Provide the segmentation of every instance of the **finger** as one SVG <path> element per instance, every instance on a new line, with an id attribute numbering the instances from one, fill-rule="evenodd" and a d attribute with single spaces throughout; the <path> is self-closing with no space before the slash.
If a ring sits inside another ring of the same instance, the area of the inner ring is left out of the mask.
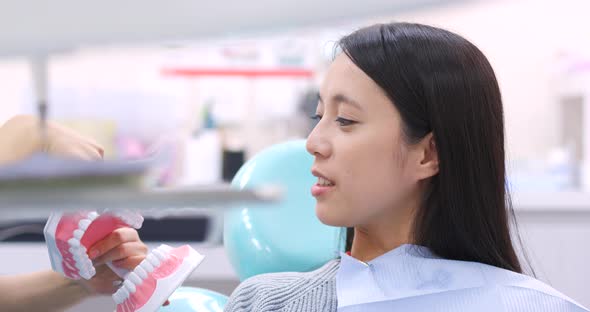
<path id="1" fill-rule="evenodd" d="M 93 260 L 105 254 L 114 248 L 122 244 L 129 242 L 140 242 L 138 234 L 136 230 L 128 227 L 124 227 L 122 228 L 118 228 L 101 240 L 93 245 L 88 251 L 89 258 Z"/>
<path id="2" fill-rule="evenodd" d="M 68 141 L 64 142 L 50 142 L 46 150 L 50 154 L 64 157 L 73 158 L 91 161 L 96 160 L 101 158 L 98 152 L 94 150 L 89 146 L 85 146 L 77 142 L 71 142 Z"/>
<path id="3" fill-rule="evenodd" d="M 76 151 L 79 154 L 83 156 L 82 158 L 89 160 L 98 160 L 102 159 L 102 154 L 101 156 L 102 149 L 92 143 L 84 141 L 83 139 L 68 138 L 58 144 L 65 145 Z"/>
<path id="4" fill-rule="evenodd" d="M 130 270 L 130 271 L 134 269 L 144 260 L 146 256 L 144 255 L 135 255 L 137 256 L 132 256 L 122 259 L 114 261 L 113 260 L 113 265 L 117 266 L 117 267 L 125 269 Z"/>
<path id="5" fill-rule="evenodd" d="M 93 261 L 97 265 L 99 265 L 107 262 L 111 262 L 124 259 L 130 257 L 137 256 L 141 256 L 145 257 L 147 253 L 147 247 L 141 242 L 132 242 L 119 245 L 117 247 L 113 248 Z"/>
<path id="6" fill-rule="evenodd" d="M 82 142 L 78 142 L 79 146 L 79 150 L 84 153 L 88 160 L 101 160 L 103 157 L 103 151 L 95 146 Z"/>
<path id="7" fill-rule="evenodd" d="M 86 151 L 85 155 L 90 157 L 90 159 L 95 160 L 104 158 L 104 151 L 103 147 L 91 138 L 83 135 L 65 126 L 55 123 L 51 123 L 51 131 L 53 139 L 49 142 L 66 142 L 68 146 L 78 146 L 78 148 Z"/>
<path id="8" fill-rule="evenodd" d="M 67 137 L 72 139 L 72 141 L 84 142 L 88 144 L 93 146 L 98 149 L 102 149 L 102 148 L 99 143 L 95 141 L 91 138 L 89 136 L 85 136 L 76 131 L 75 130 L 60 124 L 56 123 L 52 123 L 52 127 L 55 128 L 55 132 L 59 132 L 61 136 Z"/>

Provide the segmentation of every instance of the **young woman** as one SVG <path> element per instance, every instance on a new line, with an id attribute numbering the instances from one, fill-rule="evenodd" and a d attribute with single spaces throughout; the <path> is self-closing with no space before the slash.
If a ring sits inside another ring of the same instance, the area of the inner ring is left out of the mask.
<path id="1" fill-rule="evenodd" d="M 242 283 L 230 298 L 226 311 L 544 311 L 587 311 L 543 283 L 524 275 L 510 235 L 511 205 L 506 188 L 503 113 L 500 91 L 492 68 L 480 50 L 462 37 L 445 30 L 418 24 L 393 23 L 375 25 L 355 32 L 341 39 L 339 53 L 331 65 L 321 87 L 316 116 L 319 122 L 307 139 L 307 149 L 315 158 L 312 172 L 319 180 L 311 190 L 317 201 L 316 214 L 327 225 L 349 228 L 346 254 L 313 272 L 268 274 L 256 276 Z"/>

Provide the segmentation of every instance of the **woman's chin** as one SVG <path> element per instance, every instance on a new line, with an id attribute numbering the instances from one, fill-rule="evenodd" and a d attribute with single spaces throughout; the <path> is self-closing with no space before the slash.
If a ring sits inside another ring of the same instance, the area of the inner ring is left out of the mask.
<path id="1" fill-rule="evenodd" d="M 344 216 L 332 207 L 328 207 L 327 205 L 318 203 L 316 206 L 316 215 L 320 222 L 324 224 L 329 226 L 340 227 L 345 227 L 347 223 Z"/>

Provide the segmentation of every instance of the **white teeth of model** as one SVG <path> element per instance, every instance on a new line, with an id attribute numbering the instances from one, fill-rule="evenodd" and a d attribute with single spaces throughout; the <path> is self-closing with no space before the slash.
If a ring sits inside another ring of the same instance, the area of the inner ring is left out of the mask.
<path id="1" fill-rule="evenodd" d="M 165 253 L 166 254 L 171 253 L 169 252 L 173 249 L 172 247 L 168 245 L 163 244 L 161 245 L 157 248 L 157 249 Z"/>
<path id="2" fill-rule="evenodd" d="M 124 221 L 126 220 L 126 216 L 121 212 L 116 212 L 112 211 L 114 212 L 110 212 L 108 213 L 115 217 L 116 217 Z"/>
<path id="3" fill-rule="evenodd" d="M 81 230 L 85 231 L 92 222 L 91 220 L 87 219 L 83 219 L 79 222 L 78 226 Z"/>
<path id="4" fill-rule="evenodd" d="M 124 302 L 129 296 L 129 292 L 123 287 L 121 287 L 120 290 L 119 294 L 120 298 L 120 303 Z"/>
<path id="5" fill-rule="evenodd" d="M 68 244 L 71 246 L 75 247 L 79 247 L 80 245 L 80 240 L 79 240 L 75 238 L 72 238 L 68 240 Z"/>
<path id="6" fill-rule="evenodd" d="M 121 292 L 121 296 L 122 294 L 123 301 L 128 298 L 130 294 L 128 290 L 128 289 L 123 286 L 120 288 Z"/>
<path id="7" fill-rule="evenodd" d="M 87 280 L 92 278 L 94 275 L 92 271 L 88 270 L 81 270 L 80 272 L 80 276 L 85 279 Z"/>
<path id="8" fill-rule="evenodd" d="M 81 255 L 82 254 L 86 255 L 87 251 L 86 247 L 82 245 L 78 247 L 78 251 Z"/>
<path id="9" fill-rule="evenodd" d="M 134 273 L 142 280 L 147 278 L 148 274 L 144 268 L 140 266 L 138 266 L 134 269 Z"/>
<path id="10" fill-rule="evenodd" d="M 132 211 L 122 211 L 124 212 L 119 212 L 115 214 L 118 217 L 124 222 L 134 228 L 140 228 L 143 222 L 143 217 L 137 213 L 136 213 Z"/>
<path id="11" fill-rule="evenodd" d="M 131 226 L 131 223 L 126 216 L 118 214 L 119 215 L 117 215 L 119 219 L 121 219 L 125 224 L 126 222 L 126 224 Z"/>
<path id="12" fill-rule="evenodd" d="M 156 249 L 152 251 L 152 255 L 153 254 L 161 261 L 165 261 L 166 259 L 166 254 L 161 251 L 157 249 Z"/>
<path id="13" fill-rule="evenodd" d="M 84 258 L 77 257 L 73 258 L 76 260 L 76 266 L 80 268 L 81 269 L 89 269 L 91 266 L 92 268 L 92 262 L 88 260 L 90 259 Z"/>
<path id="14" fill-rule="evenodd" d="M 92 278 L 93 276 L 92 271 L 89 269 L 83 269 L 79 271 L 79 274 L 82 278 L 87 279 L 87 280 Z"/>
<path id="15" fill-rule="evenodd" d="M 74 238 L 79 239 L 77 240 L 81 240 L 84 233 L 85 232 L 79 229 L 76 229 L 73 233 Z"/>
<path id="16" fill-rule="evenodd" d="M 98 213 L 93 211 L 94 212 L 90 212 L 87 216 L 87 219 L 91 220 L 89 221 L 94 221 L 99 215 Z"/>
<path id="17" fill-rule="evenodd" d="M 144 259 L 140 264 L 140 265 L 147 273 L 151 273 L 154 269 L 154 266 L 146 259 Z"/>
<path id="18" fill-rule="evenodd" d="M 143 224 L 144 220 L 143 216 L 136 212 L 135 214 L 134 212 L 134 218 L 133 216 L 134 222 L 134 227 L 137 229 L 141 228 Z"/>
<path id="19" fill-rule="evenodd" d="M 71 253 L 73 254 L 73 258 L 75 261 L 75 263 L 78 268 L 79 265 L 81 269 L 81 265 L 80 260 L 81 260 L 79 255 L 75 253 Z"/>
<path id="20" fill-rule="evenodd" d="M 136 287 L 131 281 L 127 280 L 125 280 L 123 284 L 123 285 L 129 292 L 130 293 L 134 293 L 136 291 Z"/>
<path id="21" fill-rule="evenodd" d="M 146 258 L 146 260 L 155 267 L 158 267 L 160 264 L 160 262 L 158 258 L 152 254 L 150 253 Z"/>
<path id="22" fill-rule="evenodd" d="M 76 256 L 82 256 L 84 251 L 86 250 L 82 250 L 82 248 L 80 248 L 84 246 L 71 246 L 70 249 L 69 249 L 72 254 Z"/>
<path id="23" fill-rule="evenodd" d="M 132 272 L 127 276 L 127 279 L 131 281 L 133 284 L 137 285 L 141 285 L 143 281 L 142 280 L 136 273 Z"/>
<path id="24" fill-rule="evenodd" d="M 118 291 L 115 294 L 117 298 L 113 297 L 115 298 L 115 302 L 117 302 L 117 304 L 123 303 L 127 298 L 129 294 L 127 290 L 123 287 L 120 287 Z"/>
<path id="25" fill-rule="evenodd" d="M 136 227 L 136 226 L 135 222 L 131 219 L 127 217 L 121 219 L 123 220 L 123 221 L 130 226 L 134 228 Z"/>
<path id="26" fill-rule="evenodd" d="M 90 262 L 88 256 L 87 256 L 85 251 L 77 248 L 75 249 L 74 249 L 72 253 L 74 258 L 75 259 L 80 262 L 85 263 L 86 263 Z"/>
<path id="27" fill-rule="evenodd" d="M 76 258 L 75 266 L 79 271 L 83 271 L 81 270 L 85 269 L 86 266 L 77 259 Z"/>
<path id="28" fill-rule="evenodd" d="M 78 269 L 77 271 L 79 275 L 80 273 L 80 276 L 85 276 L 88 274 L 84 274 L 87 272 L 87 268 L 86 270 L 83 265 L 78 265 L 78 263 L 76 263 L 76 268 Z"/>
<path id="29" fill-rule="evenodd" d="M 112 297 L 114 301 L 117 305 L 123 302 L 124 301 L 124 297 L 123 299 L 121 289 L 118 289 L 112 296 Z"/>
<path id="30" fill-rule="evenodd" d="M 79 267 L 81 269 L 83 268 L 83 264 L 81 260 L 82 260 L 79 255 L 75 254 L 73 254 L 73 258 L 75 261 L 76 267 Z"/>

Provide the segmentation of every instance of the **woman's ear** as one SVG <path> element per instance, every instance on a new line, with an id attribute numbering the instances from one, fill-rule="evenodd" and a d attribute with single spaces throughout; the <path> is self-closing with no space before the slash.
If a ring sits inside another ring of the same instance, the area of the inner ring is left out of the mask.
<path id="1" fill-rule="evenodd" d="M 416 171 L 418 180 L 426 179 L 438 174 L 439 169 L 439 165 L 438 152 L 436 146 L 435 140 L 432 131 L 420 141 L 416 147 L 418 152 L 418 165 L 417 163 L 418 170 Z"/>

